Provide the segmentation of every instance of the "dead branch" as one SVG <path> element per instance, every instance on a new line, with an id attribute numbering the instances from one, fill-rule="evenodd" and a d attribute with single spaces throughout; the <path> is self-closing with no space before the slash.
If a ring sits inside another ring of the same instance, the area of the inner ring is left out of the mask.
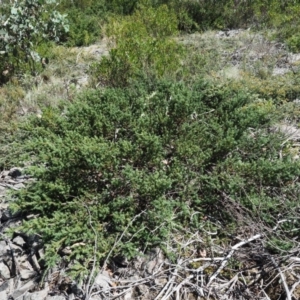
<path id="1" fill-rule="evenodd" d="M 274 258 L 272 257 L 271 256 L 271 260 L 277 270 L 278 270 L 283 286 L 286 293 L 286 299 L 288 300 L 292 300 L 290 291 L 289 290 L 288 286 L 286 282 L 285 277 L 279 266 L 276 262 Z"/>
<path id="2" fill-rule="evenodd" d="M 242 241 L 237 244 L 233 246 L 231 250 L 222 262 L 220 266 L 216 272 L 211 276 L 208 282 L 207 286 L 211 286 L 210 285 L 216 278 L 224 268 L 229 260 L 237 249 L 246 244 L 254 240 L 261 238 L 262 234 L 258 234 L 246 240 Z"/>

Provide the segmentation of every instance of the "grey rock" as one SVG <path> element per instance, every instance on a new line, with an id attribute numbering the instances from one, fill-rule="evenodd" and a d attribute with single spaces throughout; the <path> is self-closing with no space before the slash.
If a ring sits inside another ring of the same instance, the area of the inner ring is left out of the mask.
<path id="1" fill-rule="evenodd" d="M 9 249 L 5 241 L 1 240 L 3 241 L 0 241 L 0 257 L 1 257 L 7 254 L 8 249 Z"/>
<path id="2" fill-rule="evenodd" d="M 66 297 L 62 296 L 63 295 L 60 295 L 56 296 L 46 296 L 48 297 L 44 300 L 66 300 Z"/>
<path id="3" fill-rule="evenodd" d="M 2 171 L 0 174 L 0 178 L 4 178 L 8 176 L 9 172 L 10 171 Z"/>
<path id="4" fill-rule="evenodd" d="M 18 189 L 14 187 L 14 185 L 6 183 L 5 186 L 6 187 L 10 189 L 17 190 L 18 190 Z"/>
<path id="5" fill-rule="evenodd" d="M 139 285 L 136 288 L 137 291 L 139 295 L 140 296 L 147 298 L 149 294 L 149 287 L 143 284 Z"/>
<path id="6" fill-rule="evenodd" d="M 23 251 L 23 249 L 19 246 L 12 243 L 10 243 L 10 247 L 13 251 L 15 254 L 21 254 Z"/>
<path id="7" fill-rule="evenodd" d="M 20 236 L 18 236 L 16 237 L 12 240 L 14 244 L 19 245 L 17 246 L 23 247 L 26 243 L 22 237 Z"/>
<path id="8" fill-rule="evenodd" d="M 24 285 L 16 289 L 11 296 L 12 296 L 13 299 L 21 298 L 21 296 L 24 296 L 26 292 L 30 291 L 31 290 L 35 287 L 36 283 L 32 280 L 31 280 Z"/>
<path id="9" fill-rule="evenodd" d="M 0 274 L 3 279 L 10 279 L 11 277 L 11 273 L 7 265 L 2 262 L 0 262 Z"/>
<path id="10" fill-rule="evenodd" d="M 21 189 L 25 187 L 26 186 L 22 183 L 18 183 L 13 186 L 17 189 Z"/>
<path id="11" fill-rule="evenodd" d="M 14 185 L 18 182 L 17 181 L 12 179 L 9 179 L 5 181 L 6 183 Z"/>
<path id="12" fill-rule="evenodd" d="M 75 300 L 75 295 L 72 293 L 68 295 L 68 300 Z"/>
<path id="13" fill-rule="evenodd" d="M 28 256 L 26 253 L 25 255 L 19 256 L 16 257 L 16 259 L 19 265 L 22 265 L 22 268 L 27 269 L 31 269 L 33 268 L 27 266 L 31 264 L 28 263 Z"/>
<path id="14" fill-rule="evenodd" d="M 164 258 L 162 252 L 159 248 L 155 248 L 148 254 L 146 260 L 142 266 L 146 272 L 150 275 L 154 275 L 152 274 L 155 273 L 163 262 L 164 262 Z"/>
<path id="15" fill-rule="evenodd" d="M 12 289 L 14 285 L 14 279 L 11 279 L 7 280 L 0 285 L 0 293 L 4 291 L 7 293 L 8 291 L 8 294 L 12 292 Z M 2 299 L 1 297 L 0 299 Z"/>
<path id="16" fill-rule="evenodd" d="M 36 292 L 32 293 L 28 293 L 24 298 L 24 300 L 42 300 L 46 299 L 46 298 L 48 295 L 49 289 L 43 289 L 43 290 Z"/>
<path id="17" fill-rule="evenodd" d="M 126 300 L 130 300 L 134 299 L 133 295 L 133 291 L 132 288 L 127 292 L 126 292 L 123 299 Z"/>
<path id="18" fill-rule="evenodd" d="M 2 201 L 0 204 L 0 210 L 4 211 L 8 210 L 9 206 L 9 202 L 7 201 Z M 1 194 L 1 190 L 0 192 Z"/>
<path id="19" fill-rule="evenodd" d="M 3 262 L 5 266 L 6 265 L 10 271 L 12 275 L 16 275 L 14 274 L 13 274 L 15 269 L 14 266 L 12 259 L 12 255 L 10 254 L 3 256 L 2 259 L 2 264 Z"/>
<path id="20" fill-rule="evenodd" d="M 45 254 L 45 252 L 43 248 L 42 248 L 38 250 L 39 257 L 42 259 L 44 258 Z"/>
<path id="21" fill-rule="evenodd" d="M 111 287 L 112 282 L 107 272 L 105 271 L 102 272 L 104 273 L 99 273 L 96 277 L 94 283 L 96 285 L 100 287 L 105 290 L 105 289 L 109 289 L 110 285 Z"/>
<path id="22" fill-rule="evenodd" d="M 90 298 L 92 300 L 102 300 L 102 298 L 98 295 L 96 295 Z"/>
<path id="23" fill-rule="evenodd" d="M 20 270 L 21 279 L 23 280 L 27 280 L 31 278 L 35 277 L 36 273 L 35 271 L 23 269 L 24 270 Z"/>
<path id="24" fill-rule="evenodd" d="M 6 291 L 4 290 L 5 291 L 1 291 L 0 294 L 0 299 L 3 300 L 8 300 L 8 296 Z"/>
<path id="25" fill-rule="evenodd" d="M 37 255 L 32 255 L 31 260 L 31 264 L 32 262 L 33 266 L 36 270 L 40 270 L 41 268 L 38 262 L 38 260 L 36 256 Z"/>

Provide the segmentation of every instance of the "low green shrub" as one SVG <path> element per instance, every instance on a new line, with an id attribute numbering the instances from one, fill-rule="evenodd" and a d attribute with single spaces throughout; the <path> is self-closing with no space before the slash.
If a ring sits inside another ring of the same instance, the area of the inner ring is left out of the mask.
<path id="1" fill-rule="evenodd" d="M 245 87 L 254 94 L 258 94 L 261 98 L 273 100 L 271 101 L 279 107 L 283 104 L 287 102 L 291 102 L 300 97 L 300 76 L 297 74 L 289 74 L 278 76 L 267 76 L 263 78 L 251 75 L 252 74 L 243 73 L 243 75 L 240 79 L 228 82 L 232 89 L 237 91 Z"/>
<path id="2" fill-rule="evenodd" d="M 87 13 L 83 14 L 81 10 L 72 9 L 68 11 L 69 15 L 68 19 L 70 22 L 70 29 L 66 43 L 66 45 L 70 47 L 75 46 L 86 46 L 91 44 L 95 42 L 100 39 L 101 35 L 101 30 L 99 18 L 95 16 L 87 14 Z"/>
<path id="3" fill-rule="evenodd" d="M 67 46 L 86 46 L 95 42 L 101 38 L 102 34 L 102 27 L 111 15 L 118 16 L 131 14 L 134 10 L 138 1 L 134 0 L 135 1 L 130 0 L 126 1 L 122 0 L 86 0 L 74 1 L 62 0 L 59 5 L 59 9 L 67 14 L 70 25 L 70 30 L 65 41 Z"/>
<path id="4" fill-rule="evenodd" d="M 20 230 L 41 235 L 46 247 L 46 264 L 51 266 L 61 259 L 63 249 L 68 246 L 72 251 L 63 259 L 74 262 L 72 269 L 73 275 L 85 275 L 95 254 L 98 262 L 103 261 L 112 249 L 112 256 L 117 254 L 132 257 L 137 253 L 158 245 L 164 248 L 164 243 L 170 239 L 173 229 L 185 231 L 201 230 L 209 221 L 221 223 L 224 230 L 221 234 L 234 233 L 235 228 L 254 221 L 257 230 L 276 225 L 278 214 L 287 219 L 298 212 L 294 209 L 298 204 L 297 181 L 299 173 L 299 162 L 292 160 L 288 153 L 279 158 L 283 138 L 274 133 L 268 132 L 274 109 L 272 102 L 263 100 L 243 90 L 233 91 L 226 86 L 214 86 L 203 81 L 190 85 L 168 82 L 136 83 L 124 89 L 88 90 L 61 111 L 50 107 L 44 110 L 41 118 L 34 117 L 22 125 L 19 133 L 19 143 L 13 148 L 26 153 L 18 163 L 31 161 L 29 172 L 37 179 L 30 186 L 16 193 L 12 208 L 26 215 L 33 214 L 37 217 L 25 221 Z M 291 230 L 283 238 L 289 238 L 298 232 Z M 94 254 L 94 241 L 98 250 Z"/>
<path id="5" fill-rule="evenodd" d="M 298 52 L 300 49 L 300 35 L 299 33 L 295 33 L 297 34 L 294 34 L 287 39 L 287 44 L 290 51 L 294 52 Z M 300 24 L 299 25 L 300 27 Z"/>
<path id="6" fill-rule="evenodd" d="M 68 35 L 66 39 L 66 45 L 70 47 L 75 46 L 86 46 L 95 42 L 101 38 L 102 31 L 102 27 L 108 16 L 108 8 L 105 0 L 101 1 L 97 0 L 86 0 L 82 1 L 77 1 L 73 2 L 67 1 L 62 1 L 59 7 L 63 11 L 68 15 L 68 20 L 70 25 L 70 29 Z"/>
<path id="7" fill-rule="evenodd" d="M 177 32 L 177 19 L 175 13 L 166 6 L 160 6 L 158 9 L 145 6 L 141 6 L 133 15 L 119 19 L 111 19 L 107 27 L 106 33 L 112 40 L 113 48 L 111 49 L 108 57 L 103 57 L 100 62 L 95 64 L 92 68 L 92 73 L 97 82 L 101 82 L 107 85 L 116 86 L 126 86 L 131 81 L 141 77 L 146 77 L 151 78 L 167 76 L 176 76 L 176 70 L 179 68 L 180 60 L 183 54 L 183 47 L 177 44 L 172 38 Z"/>

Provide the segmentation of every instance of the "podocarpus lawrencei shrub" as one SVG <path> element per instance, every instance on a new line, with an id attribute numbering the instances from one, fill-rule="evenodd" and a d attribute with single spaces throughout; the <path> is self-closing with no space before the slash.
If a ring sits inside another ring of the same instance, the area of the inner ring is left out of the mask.
<path id="1" fill-rule="evenodd" d="M 273 107 L 271 102 L 263 100 L 244 91 L 233 92 L 225 86 L 213 86 L 201 81 L 191 86 L 177 83 L 157 82 L 149 86 L 140 82 L 125 89 L 90 90 L 84 93 L 73 103 L 67 106 L 64 113 L 52 108 L 45 109 L 41 118 L 33 118 L 22 127 L 23 138 L 20 145 L 26 154 L 24 161 L 31 160 L 31 171 L 36 180 L 27 188 L 17 193 L 13 208 L 26 214 L 33 214 L 37 217 L 25 222 L 21 228 L 27 232 L 40 234 L 46 244 L 46 263 L 51 266 L 60 259 L 61 250 L 69 245 L 71 252 L 64 260 L 76 262 L 72 268 L 74 275 L 84 274 L 88 269 L 90 260 L 95 256 L 99 262 L 105 258 L 122 234 L 122 238 L 112 253 L 132 257 L 138 252 L 158 245 L 164 248 L 164 243 L 170 239 L 173 228 L 184 231 L 201 230 L 205 221 L 216 220 L 222 223 L 226 234 L 250 218 L 259 224 L 276 225 L 277 214 L 293 215 L 297 201 L 295 180 L 298 176 L 299 163 L 292 161 L 288 154 L 279 159 L 278 152 L 281 148 L 280 135 L 267 133 Z M 94 253 L 95 232 L 97 236 L 97 252 Z M 285 239 L 295 234 L 291 229 Z M 236 207 L 242 208 L 237 214 Z"/>

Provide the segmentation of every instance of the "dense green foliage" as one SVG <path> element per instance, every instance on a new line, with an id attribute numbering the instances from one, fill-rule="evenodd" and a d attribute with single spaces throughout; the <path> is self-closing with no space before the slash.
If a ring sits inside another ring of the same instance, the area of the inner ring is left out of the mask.
<path id="1" fill-rule="evenodd" d="M 79 1 L 62 1 L 61 8 L 70 14 L 71 26 L 69 41 L 70 45 L 79 45 L 91 43 L 101 35 L 101 23 L 111 15 L 131 15 L 141 4 L 156 8 L 164 4 L 175 11 L 179 21 L 178 26 L 179 30 L 188 31 L 214 29 L 253 28 L 259 29 L 272 28 L 277 28 L 276 33 L 274 37 L 287 42 L 291 50 L 296 51 L 300 49 L 299 34 L 299 25 L 300 4 L 298 1 L 280 0 L 249 0 L 245 1 L 241 0 L 221 0 L 215 1 L 199 0 L 201 1 L 187 0 L 180 1 L 174 0 L 83 0 Z"/>
<path id="2" fill-rule="evenodd" d="M 95 64 L 92 71 L 94 76 L 102 83 L 114 86 L 125 86 L 132 80 L 146 76 L 147 78 L 154 77 L 159 77 L 176 74 L 175 72 L 179 67 L 180 61 L 183 57 L 183 48 L 171 38 L 177 33 L 177 19 L 175 13 L 166 6 L 161 6 L 157 9 L 142 6 L 134 14 L 119 20 L 111 20 L 107 28 L 106 33 L 112 40 L 113 47 L 108 57 L 103 57 L 99 63 Z"/>
<path id="3" fill-rule="evenodd" d="M 209 224 L 210 220 L 217 220 L 223 224 L 225 231 L 218 234 L 226 236 L 226 231 L 234 233 L 236 227 L 257 220 L 257 224 L 275 225 L 279 213 L 287 217 L 292 215 L 292 208 L 297 205 L 298 197 L 296 193 L 298 188 L 294 181 L 298 175 L 299 165 L 287 153 L 281 160 L 278 156 L 281 140 L 276 134 L 268 134 L 266 130 L 270 123 L 270 115 L 273 110 L 272 104 L 243 91 L 233 92 L 226 86 L 216 87 L 202 81 L 192 86 L 163 82 L 148 86 L 140 83 L 125 89 L 92 90 L 83 94 L 62 113 L 58 110 L 50 108 L 44 111 L 42 118 L 33 118 L 22 127 L 23 140 L 19 146 L 31 161 L 31 171 L 36 180 L 30 187 L 19 192 L 13 205 L 13 209 L 38 216 L 24 223 L 23 230 L 41 235 L 45 241 L 47 263 L 52 265 L 59 259 L 62 248 L 71 246 L 72 252 L 66 259 L 76 261 L 74 272 L 86 270 L 92 257 L 95 237 L 91 223 L 98 236 L 97 259 L 104 259 L 120 235 L 124 233 L 121 241 L 113 252 L 131 257 L 137 252 L 157 245 L 164 246 L 174 228 L 184 230 L 190 227 L 201 229 Z"/>
<path id="4" fill-rule="evenodd" d="M 67 13 L 70 27 L 69 33 L 66 42 L 67 46 L 83 46 L 88 45 L 98 40 L 101 36 L 102 25 L 103 25 L 107 18 L 108 12 L 108 8 L 105 0 L 93 0 L 71 1 L 67 0 L 65 1 L 61 1 L 59 7 L 60 11 Z"/>
<path id="5" fill-rule="evenodd" d="M 193 54 L 188 52 L 189 48 L 177 42 L 179 33 L 197 30 L 239 28 L 279 28 L 274 37 L 286 41 L 292 51 L 300 49 L 298 28 L 300 5 L 294 1 L 256 0 L 252 1 L 136 0 L 95 0 L 61 1 L 56 7 L 56 1 L 23 0 L 0 9 L 2 21 L 1 34 L 6 37 L 0 40 L 1 72 L 11 65 L 19 72 L 35 71 L 35 57 L 48 51 L 49 39 L 71 46 L 87 45 L 104 36 L 109 40 L 111 48 L 108 56 L 103 56 L 89 68 L 80 61 L 82 52 L 65 53 L 62 57 L 66 62 L 57 72 L 69 73 L 68 59 L 76 61 L 73 65 L 84 67 L 92 78 L 90 86 L 96 88 L 84 91 L 76 97 L 79 78 L 69 74 L 59 88 L 59 94 L 65 88 L 68 102 L 61 102 L 56 106 L 46 98 L 47 107 L 38 117 L 30 117 L 16 127 L 8 129 L 0 140 L 1 168 L 7 168 L 3 161 L 11 165 L 27 164 L 26 172 L 30 172 L 36 180 L 29 186 L 14 194 L 12 209 L 30 217 L 19 230 L 41 235 L 46 247 L 46 265 L 51 266 L 61 259 L 72 262 L 73 275 L 87 275 L 95 254 L 98 263 L 104 260 L 108 254 L 132 257 L 137 253 L 158 246 L 166 249 L 166 243 L 172 243 L 174 235 L 197 230 L 207 236 L 205 229 L 217 231 L 215 244 L 230 240 L 246 227 L 270 237 L 268 246 L 271 252 L 291 249 L 300 223 L 296 217 L 299 200 L 299 160 L 295 159 L 299 153 L 299 147 L 278 132 L 272 131 L 272 124 L 283 119 L 282 112 L 286 109 L 285 120 L 299 122 L 299 105 L 293 102 L 299 95 L 299 74 L 277 78 L 258 69 L 236 80 L 221 80 L 218 73 L 212 81 L 206 74 L 220 69 L 215 62 L 221 56 L 220 52 L 195 47 Z M 0 101 L 3 122 L 9 121 L 25 91 L 19 86 L 15 87 L 12 80 L 0 93 L 11 105 Z M 289 220 L 273 231 L 279 219 Z M 52 82 L 45 72 L 41 78 L 47 82 Z M 65 14 L 71 24 L 68 32 Z M 63 251 L 67 246 L 70 250 L 68 255 Z M 177 253 L 169 253 L 174 258 Z"/>

